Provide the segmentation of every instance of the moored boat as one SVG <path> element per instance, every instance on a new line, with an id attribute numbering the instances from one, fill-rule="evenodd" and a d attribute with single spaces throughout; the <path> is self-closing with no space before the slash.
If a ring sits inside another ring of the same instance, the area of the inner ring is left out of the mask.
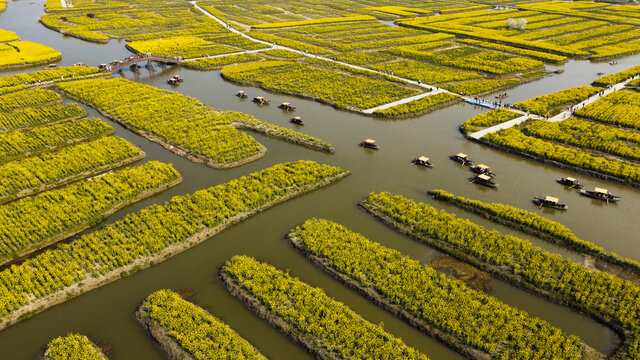
<path id="1" fill-rule="evenodd" d="M 270 103 L 268 102 L 270 101 L 261 96 L 256 96 L 255 98 L 254 96 L 253 102 L 260 104 L 261 105 Z"/>
<path id="2" fill-rule="evenodd" d="M 167 81 L 169 83 L 167 84 L 175 85 L 180 84 L 178 83 L 185 81 L 179 75 L 175 75 Z"/>
<path id="3" fill-rule="evenodd" d="M 432 163 L 431 163 L 429 158 L 424 156 L 420 156 L 420 157 L 413 159 L 412 162 L 413 164 L 426 167 L 432 167 Z"/>
<path id="4" fill-rule="evenodd" d="M 484 174 L 492 177 L 495 176 L 495 173 L 491 171 L 491 170 L 487 165 L 483 164 L 477 164 L 479 165 L 472 166 L 471 169 L 475 172 L 479 174 Z"/>
<path id="5" fill-rule="evenodd" d="M 571 177 L 564 177 L 560 179 L 556 179 L 556 181 L 560 184 L 567 186 L 570 188 L 580 189 L 584 186 L 578 182 L 580 181 L 576 179 Z"/>
<path id="6" fill-rule="evenodd" d="M 578 192 L 582 195 L 593 198 L 601 200 L 608 202 L 616 202 L 620 200 L 620 197 L 612 195 L 607 189 L 600 188 L 596 187 L 593 191 L 589 190 L 581 190 Z"/>
<path id="7" fill-rule="evenodd" d="M 498 186 L 492 179 L 491 177 L 485 174 L 479 174 L 473 178 L 471 182 L 483 185 L 494 188 Z"/>
<path id="8" fill-rule="evenodd" d="M 541 207 L 543 206 L 552 208 L 557 209 L 564 210 L 569 209 L 567 205 L 563 203 L 560 203 L 558 198 L 549 196 L 542 197 L 536 196 L 533 200 L 535 204 L 539 205 Z"/>
<path id="9" fill-rule="evenodd" d="M 379 149 L 379 147 L 376 143 L 375 145 L 375 140 L 371 139 L 367 139 L 358 144 L 362 147 L 364 147 L 374 149 Z"/>
<path id="10" fill-rule="evenodd" d="M 463 165 L 472 165 L 474 162 L 470 160 L 466 154 L 462 153 L 457 153 L 459 154 L 451 155 L 450 154 L 450 159 L 459 162 Z"/>
<path id="11" fill-rule="evenodd" d="M 280 108 L 287 111 L 294 111 L 295 109 L 295 107 L 291 104 L 288 102 L 284 102 L 280 104 L 279 107 Z"/>

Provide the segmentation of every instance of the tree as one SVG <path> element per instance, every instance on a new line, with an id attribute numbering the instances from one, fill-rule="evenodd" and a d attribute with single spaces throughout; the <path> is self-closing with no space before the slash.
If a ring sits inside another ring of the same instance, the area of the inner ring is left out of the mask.
<path id="1" fill-rule="evenodd" d="M 527 20 L 523 18 L 521 18 L 517 20 L 517 24 L 516 25 L 519 30 L 524 30 L 527 24 Z"/>
<path id="2" fill-rule="evenodd" d="M 510 18 L 506 20 L 506 27 L 509 28 L 515 28 L 517 25 L 516 19 Z"/>

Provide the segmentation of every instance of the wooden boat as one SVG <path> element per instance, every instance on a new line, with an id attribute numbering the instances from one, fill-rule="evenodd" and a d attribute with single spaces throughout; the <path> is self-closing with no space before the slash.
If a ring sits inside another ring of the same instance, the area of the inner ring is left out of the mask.
<path id="1" fill-rule="evenodd" d="M 508 95 L 507 93 L 503 93 L 501 94 L 495 95 L 494 98 L 499 99 L 503 99 L 509 96 Z"/>
<path id="2" fill-rule="evenodd" d="M 475 172 L 479 174 L 484 174 L 492 177 L 495 176 L 495 175 L 487 165 L 483 164 L 477 164 L 479 165 L 472 166 L 471 169 Z"/>
<path id="3" fill-rule="evenodd" d="M 236 93 L 236 97 L 237 96 L 241 98 L 247 98 L 248 95 L 247 95 L 245 91 L 241 90 L 240 90 Z"/>
<path id="4" fill-rule="evenodd" d="M 49 64 L 42 68 L 45 70 L 50 69 L 54 69 L 60 67 L 56 64 L 52 64 L 54 63 L 50 64 Z"/>
<path id="5" fill-rule="evenodd" d="M 87 67 L 88 65 L 82 62 L 76 62 L 78 63 L 74 63 L 73 66 L 83 66 Z"/>
<path id="6" fill-rule="evenodd" d="M 253 102 L 257 103 L 261 105 L 265 104 L 269 104 L 269 100 L 261 96 L 256 96 L 255 98 L 254 96 Z"/>
<path id="7" fill-rule="evenodd" d="M 449 158 L 453 160 L 459 162 L 463 165 L 472 165 L 474 162 L 470 160 L 466 154 L 462 153 L 459 153 L 457 154 L 449 156 L 451 157 Z"/>
<path id="8" fill-rule="evenodd" d="M 485 174 L 480 174 L 476 176 L 475 176 L 471 182 L 472 182 L 490 187 L 494 188 L 498 186 L 492 179 L 491 177 Z"/>
<path id="9" fill-rule="evenodd" d="M 139 71 L 140 68 L 138 64 L 136 63 L 134 63 L 129 66 L 132 71 Z"/>
<path id="10" fill-rule="evenodd" d="M 620 200 L 620 197 L 612 195 L 607 189 L 600 188 L 596 187 L 593 191 L 589 190 L 581 190 L 578 192 L 582 195 L 596 199 L 602 200 L 607 202 L 616 202 Z"/>
<path id="11" fill-rule="evenodd" d="M 614 65 L 618 64 L 618 61 L 614 60 L 615 61 L 612 61 L 608 64 L 610 65 Z"/>
<path id="12" fill-rule="evenodd" d="M 559 199 L 554 197 L 548 196 L 542 197 L 536 196 L 533 201 L 538 205 L 541 207 L 543 206 L 552 208 L 556 209 L 565 210 L 569 209 L 567 205 L 563 203 L 559 203 Z"/>
<path id="13" fill-rule="evenodd" d="M 362 147 L 374 149 L 379 149 L 379 147 L 376 143 L 375 145 L 375 140 L 371 139 L 366 139 L 360 143 L 361 148 Z"/>
<path id="14" fill-rule="evenodd" d="M 99 70 L 107 70 L 109 67 L 109 65 L 102 63 L 104 64 L 101 64 L 98 66 Z"/>
<path id="15" fill-rule="evenodd" d="M 413 159 L 412 162 L 413 164 L 426 167 L 432 167 L 432 163 L 431 163 L 429 158 L 424 156 L 420 156 L 420 157 Z"/>
<path id="16" fill-rule="evenodd" d="M 183 82 L 183 78 L 182 78 L 178 75 L 176 75 L 174 76 L 168 80 L 168 84 L 175 85 L 180 84 L 178 83 Z"/>
<path id="17" fill-rule="evenodd" d="M 280 108 L 287 111 L 294 111 L 295 109 L 295 107 L 291 104 L 287 102 L 284 102 L 280 104 L 279 107 Z"/>
<path id="18" fill-rule="evenodd" d="M 600 76 L 604 75 L 606 73 L 602 72 L 598 72 L 597 75 Z"/>
<path id="19" fill-rule="evenodd" d="M 560 179 L 556 179 L 557 182 L 563 185 L 567 186 L 571 188 L 579 189 L 583 188 L 583 185 L 578 182 L 580 181 L 576 179 L 571 177 L 564 177 Z"/>
<path id="20" fill-rule="evenodd" d="M 300 116 L 295 116 L 290 119 L 290 122 L 296 124 L 300 125 L 304 125 L 304 123 L 301 118 Z"/>

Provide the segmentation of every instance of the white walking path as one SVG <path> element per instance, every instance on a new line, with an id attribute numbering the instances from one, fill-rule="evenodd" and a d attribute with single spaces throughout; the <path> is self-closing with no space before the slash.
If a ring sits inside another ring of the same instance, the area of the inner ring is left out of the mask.
<path id="1" fill-rule="evenodd" d="M 375 108 L 363 110 L 363 112 L 369 114 L 378 109 L 384 109 L 396 105 L 405 103 L 425 97 L 445 92 L 458 96 L 459 95 L 437 87 L 435 86 L 389 74 L 364 67 L 359 66 L 329 58 L 308 53 L 308 52 L 295 49 L 261 40 L 252 37 L 245 33 L 234 28 L 227 23 L 197 5 L 197 1 L 191 1 L 194 7 L 205 15 L 213 19 L 225 27 L 230 31 L 243 37 L 251 41 L 269 46 L 273 49 L 278 49 L 291 51 L 310 58 L 314 58 L 338 64 L 354 69 L 386 76 L 413 85 L 429 90 L 429 92 L 423 93 L 412 97 L 381 105 Z"/>
<path id="2" fill-rule="evenodd" d="M 489 133 L 491 133 L 517 125 L 531 118 L 538 120 L 544 119 L 543 117 L 533 114 L 529 115 L 525 115 L 497 125 L 476 132 L 469 135 L 472 138 L 479 139 Z M 599 93 L 592 96 L 578 104 L 572 107 L 574 108 L 582 108 L 615 91 L 623 89 L 627 83 L 640 77 L 640 76 L 636 76 L 616 84 L 604 90 L 602 95 Z M 564 120 L 571 116 L 571 110 L 566 110 L 547 120 L 550 122 L 555 122 Z M 509 110 L 523 114 L 523 112 L 513 109 L 509 109 Z"/>
<path id="3" fill-rule="evenodd" d="M 430 92 L 421 93 L 412 97 L 406 98 L 389 103 L 385 104 L 372 108 L 361 111 L 366 114 L 371 114 L 375 112 L 375 111 L 387 109 L 393 107 L 397 105 L 405 104 L 415 100 L 418 100 L 425 97 L 434 95 L 440 93 L 447 92 L 442 89 L 437 89 L 439 90 L 434 90 Z"/>

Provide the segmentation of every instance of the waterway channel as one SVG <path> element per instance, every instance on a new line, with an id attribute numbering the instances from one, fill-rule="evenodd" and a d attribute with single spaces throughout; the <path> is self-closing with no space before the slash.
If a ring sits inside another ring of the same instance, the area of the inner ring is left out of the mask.
<path id="1" fill-rule="evenodd" d="M 163 355 L 133 318 L 134 310 L 146 296 L 157 289 L 192 290 L 194 294 L 191 300 L 227 323 L 271 359 L 312 359 L 307 353 L 255 316 L 225 290 L 216 276 L 217 269 L 235 254 L 247 254 L 268 262 L 325 291 L 372 322 L 384 322 L 385 329 L 435 359 L 461 359 L 460 355 L 386 312 L 316 268 L 286 243 L 282 236 L 310 217 L 328 218 L 425 263 L 437 256 L 439 252 L 395 232 L 358 209 L 355 204 L 373 191 L 387 191 L 429 203 L 489 227 L 531 239 L 536 245 L 579 262 L 583 260 L 576 253 L 508 229 L 427 197 L 426 190 L 440 188 L 469 198 L 505 203 L 540 213 L 569 227 L 579 236 L 624 256 L 640 261 L 640 221 L 640 190 L 575 174 L 491 149 L 466 140 L 457 129 L 464 120 L 486 110 L 461 103 L 417 118 L 395 121 L 383 120 L 338 110 L 316 102 L 270 93 L 254 88 L 244 88 L 250 96 L 263 95 L 271 99 L 272 105 L 262 107 L 232 95 L 241 87 L 221 79 L 218 71 L 201 72 L 175 68 L 144 70 L 137 74 L 124 72 L 125 78 L 192 96 L 215 108 L 240 111 L 282 126 L 293 127 L 288 121 L 290 115 L 275 107 L 282 101 L 291 101 L 306 123 L 299 130 L 329 142 L 337 149 L 334 155 L 317 152 L 252 133 L 268 150 L 263 159 L 231 170 L 216 170 L 184 159 L 106 119 L 115 129 L 115 133 L 142 148 L 148 155 L 143 161 L 156 160 L 172 163 L 185 179 L 180 185 L 121 210 L 106 221 L 112 222 L 133 211 L 236 178 L 281 162 L 308 159 L 339 166 L 351 171 L 352 175 L 338 183 L 280 205 L 231 228 L 209 240 L 162 263 L 62 304 L 0 332 L 1 356 L 13 359 L 37 359 L 48 340 L 71 331 L 81 333 L 113 348 L 112 359 L 162 359 Z M 103 45 L 89 43 L 48 30 L 36 21 L 44 10 L 44 1 L 10 1 L 6 12 L 0 15 L 0 28 L 17 32 L 22 39 L 35 41 L 59 49 L 63 55 L 61 64 L 68 65 L 80 61 L 93 65 L 128 56 L 122 40 Z M 615 348 L 616 336 L 610 329 L 584 315 L 541 299 L 498 280 L 491 279 L 492 295 L 511 305 L 521 308 L 577 336 L 600 351 L 607 353 Z M 616 72 L 640 63 L 640 55 L 621 59 L 617 65 L 572 61 L 563 66 L 565 72 L 508 90 L 507 102 L 514 102 L 577 85 L 589 84 L 599 71 Z M 448 159 L 448 155 L 464 151 L 474 159 L 491 166 L 497 174 L 498 189 L 483 188 L 468 182 L 472 172 Z M 618 204 L 608 204 L 585 198 L 555 183 L 555 179 L 568 175 L 578 176 L 587 188 L 604 187 L 623 198 Z M 530 202 L 534 195 L 555 195 L 570 206 L 567 212 L 540 209 Z M 420 154 L 430 157 L 435 167 L 428 169 L 412 166 L 409 161 Z M 364 138 L 375 138 L 382 148 L 373 152 L 356 146 Z M 166 85 L 166 79 L 178 73 L 186 80 L 176 88 Z M 89 108 L 89 116 L 99 116 Z"/>

